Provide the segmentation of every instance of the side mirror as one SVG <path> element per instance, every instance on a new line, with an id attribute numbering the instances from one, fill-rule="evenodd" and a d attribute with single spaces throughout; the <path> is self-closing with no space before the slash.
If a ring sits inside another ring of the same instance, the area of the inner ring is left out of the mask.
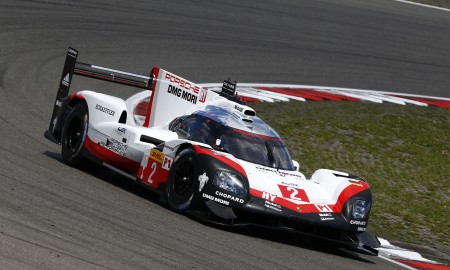
<path id="1" fill-rule="evenodd" d="M 297 161 L 293 160 L 292 160 L 294 167 L 295 170 L 298 171 L 299 171 L 300 167 L 300 165 Z"/>

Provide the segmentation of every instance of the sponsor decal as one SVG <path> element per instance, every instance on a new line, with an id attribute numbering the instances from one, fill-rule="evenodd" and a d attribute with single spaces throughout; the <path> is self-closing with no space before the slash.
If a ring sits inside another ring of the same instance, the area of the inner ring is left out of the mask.
<path id="1" fill-rule="evenodd" d="M 189 92 L 176 87 L 171 85 L 169 85 L 168 88 L 168 93 L 172 94 L 180 98 L 192 103 L 192 104 L 196 104 L 197 102 L 197 95 L 190 93 Z"/>
<path id="2" fill-rule="evenodd" d="M 272 169 L 264 167 L 259 166 L 255 166 L 256 169 L 262 172 L 276 172 L 276 170 L 274 169 Z"/>
<path id="3" fill-rule="evenodd" d="M 168 149 L 168 150 L 173 152 L 174 150 L 175 152 L 175 147 L 167 146 L 169 145 L 164 145 L 164 148 Z"/>
<path id="4" fill-rule="evenodd" d="M 319 213 L 320 220 L 322 221 L 326 221 L 335 220 L 335 218 L 333 217 L 331 213 Z"/>
<path id="5" fill-rule="evenodd" d="M 278 186 L 281 192 L 283 197 L 286 198 L 300 201 L 305 202 L 309 202 L 309 199 L 306 193 L 303 189 L 293 187 L 282 185 L 279 184 Z"/>
<path id="6" fill-rule="evenodd" d="M 281 182 L 282 185 L 290 186 L 295 187 L 300 187 L 300 185 L 296 183 L 293 183 Z"/>
<path id="7" fill-rule="evenodd" d="M 127 129 L 125 128 L 118 127 L 116 131 L 118 135 L 124 135 L 126 133 Z"/>
<path id="8" fill-rule="evenodd" d="M 150 159 L 157 161 L 159 163 L 163 163 L 163 162 L 165 155 L 161 152 L 153 148 L 150 153 Z"/>
<path id="9" fill-rule="evenodd" d="M 183 89 L 194 93 L 197 94 L 199 93 L 201 87 L 197 85 L 191 83 L 175 75 L 168 72 L 167 72 L 165 76 L 165 80 L 169 81 L 174 84 L 176 84 L 182 88 Z"/>
<path id="10" fill-rule="evenodd" d="M 199 192 L 201 192 L 201 191 L 207 182 L 208 182 L 209 178 L 206 174 L 206 172 L 204 173 L 198 177 L 199 183 Z"/>
<path id="11" fill-rule="evenodd" d="M 205 88 L 201 88 L 200 93 L 200 95 L 199 102 L 204 103 L 206 101 L 207 95 L 208 90 Z"/>
<path id="12" fill-rule="evenodd" d="M 353 225 L 364 226 L 366 225 L 366 221 L 360 221 L 354 220 L 350 220 L 350 224 Z"/>
<path id="13" fill-rule="evenodd" d="M 357 227 L 357 231 L 359 231 L 363 232 L 367 230 L 367 228 L 363 227 Z"/>
<path id="14" fill-rule="evenodd" d="M 282 210 L 281 205 L 266 200 L 265 203 L 265 207 L 276 211 L 279 212 L 283 211 Z"/>
<path id="15" fill-rule="evenodd" d="M 56 101 L 55 105 L 59 107 L 63 106 L 62 105 L 62 102 L 60 100 L 56 100 Z"/>
<path id="16" fill-rule="evenodd" d="M 224 200 L 220 198 L 217 198 L 211 195 L 204 193 L 203 192 L 202 197 L 218 203 L 223 204 L 228 206 L 229 205 L 229 201 Z"/>
<path id="17" fill-rule="evenodd" d="M 102 106 L 98 104 L 96 104 L 95 109 L 101 111 L 101 112 L 109 114 L 109 115 L 114 116 L 115 114 L 116 113 L 112 110 Z"/>
<path id="18" fill-rule="evenodd" d="M 173 158 L 165 155 L 164 158 L 162 165 L 162 168 L 166 170 L 169 170 L 170 169 L 172 164 L 173 164 Z"/>
<path id="19" fill-rule="evenodd" d="M 255 166 L 256 169 L 262 172 L 273 172 L 283 177 L 288 176 L 299 178 L 301 178 L 300 174 L 285 172 L 280 171 L 275 169 L 268 168 L 260 166 Z M 285 183 L 283 182 L 282 184 L 293 186 L 299 186 L 298 184 L 292 183 Z"/>
<path id="20" fill-rule="evenodd" d="M 244 108 L 244 107 L 237 105 L 234 106 L 234 107 L 237 111 L 242 112 Z"/>
<path id="21" fill-rule="evenodd" d="M 229 200 L 240 203 L 242 203 L 240 204 L 244 203 L 244 200 L 241 198 L 236 197 L 219 191 L 216 191 L 215 194 L 217 196 L 222 197 Z"/>
<path id="22" fill-rule="evenodd" d="M 69 54 L 72 54 L 69 56 L 73 57 L 76 57 L 78 53 L 77 51 L 71 48 L 69 48 L 68 51 Z"/>
<path id="23" fill-rule="evenodd" d="M 321 212 L 332 212 L 332 211 L 331 207 L 325 204 L 315 204 L 315 207 Z"/>
<path id="24" fill-rule="evenodd" d="M 61 83 L 62 84 L 67 87 L 69 86 L 70 82 L 69 72 L 63 79 Z"/>
<path id="25" fill-rule="evenodd" d="M 124 157 L 127 149 L 127 145 L 112 138 L 108 138 L 106 142 L 100 142 L 100 145 Z"/>
<path id="26" fill-rule="evenodd" d="M 229 80 L 225 80 L 223 81 L 222 90 L 221 92 L 225 94 L 230 96 L 234 96 L 235 95 L 236 85 L 238 84 L 230 82 L 230 78 L 227 79 Z"/>
<path id="27" fill-rule="evenodd" d="M 262 198 L 266 200 L 272 201 L 273 202 L 277 196 L 277 195 L 272 194 L 267 192 L 263 192 L 262 194 Z"/>

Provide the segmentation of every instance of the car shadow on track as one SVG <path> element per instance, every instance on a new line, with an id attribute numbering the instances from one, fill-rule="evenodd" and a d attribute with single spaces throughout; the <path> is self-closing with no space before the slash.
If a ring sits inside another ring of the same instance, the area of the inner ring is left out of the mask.
<path id="1" fill-rule="evenodd" d="M 375 262 L 369 259 L 361 257 L 358 253 L 344 248 L 344 247 L 330 241 L 309 235 L 281 229 L 264 227 L 255 225 L 251 225 L 238 227 L 234 227 L 214 224 L 204 222 L 205 225 L 215 228 L 247 236 L 279 243 L 328 254 L 343 257 L 350 259 L 372 264 L 376 264 Z"/>
<path id="2" fill-rule="evenodd" d="M 93 162 L 86 162 L 75 168 L 84 172 L 85 173 L 97 178 L 114 186 L 120 188 L 129 192 L 142 198 L 150 201 L 154 203 L 160 204 L 159 196 L 150 190 L 143 187 L 121 175 Z M 58 161 L 65 166 L 71 167 L 65 163 L 59 153 L 49 151 L 45 151 L 43 154 L 53 159 Z"/>
<path id="3" fill-rule="evenodd" d="M 375 264 L 375 262 L 371 260 L 362 257 L 357 253 L 339 246 L 333 242 L 307 235 L 280 229 L 257 226 L 252 225 L 235 227 L 231 226 L 215 224 L 210 222 L 200 220 L 194 217 L 179 215 L 183 218 L 188 218 L 193 221 L 215 229 L 222 230 L 247 236 L 302 248 L 359 261 L 366 263 Z M 159 205 L 164 208 L 169 209 L 168 205 L 162 202 L 159 195 L 143 187 L 135 182 L 129 180 L 115 172 L 94 163 L 88 162 L 76 168 L 107 183 L 124 190 L 151 202 Z M 67 166 L 63 161 L 59 153 L 45 151 L 43 154 L 58 161 Z"/>

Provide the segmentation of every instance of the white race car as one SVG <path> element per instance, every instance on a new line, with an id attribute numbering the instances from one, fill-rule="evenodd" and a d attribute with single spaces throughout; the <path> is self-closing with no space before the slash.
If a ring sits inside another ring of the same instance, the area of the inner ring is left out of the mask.
<path id="1" fill-rule="evenodd" d="M 233 225 L 253 224 L 281 228 L 325 238 L 344 244 L 348 248 L 376 256 L 377 239 L 366 232 L 372 201 L 372 195 L 369 185 L 362 179 L 347 173 L 324 169 L 318 169 L 309 180 L 300 172 L 298 163 L 292 160 L 284 143 L 277 133 L 257 116 L 255 111 L 241 102 L 235 92 L 236 84 L 225 80 L 221 93 L 216 93 L 158 67 L 153 68 L 150 77 L 77 62 L 78 51 L 69 47 L 49 129 L 45 133 L 46 138 L 60 145 L 63 160 L 72 167 L 84 162 L 96 162 L 158 193 L 175 211 L 193 215 L 200 219 L 222 224 Z M 127 100 L 87 90 L 79 91 L 68 95 L 73 75 L 80 75 L 144 89 Z"/>

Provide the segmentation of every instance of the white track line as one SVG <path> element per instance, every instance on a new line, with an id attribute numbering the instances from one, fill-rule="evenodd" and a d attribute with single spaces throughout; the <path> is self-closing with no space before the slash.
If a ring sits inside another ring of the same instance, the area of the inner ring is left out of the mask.
<path id="1" fill-rule="evenodd" d="M 394 1 L 408 4 L 420 6 L 430 8 L 446 11 L 450 11 L 450 9 L 434 6 L 420 3 L 410 1 L 402 0 L 392 0 Z"/>

